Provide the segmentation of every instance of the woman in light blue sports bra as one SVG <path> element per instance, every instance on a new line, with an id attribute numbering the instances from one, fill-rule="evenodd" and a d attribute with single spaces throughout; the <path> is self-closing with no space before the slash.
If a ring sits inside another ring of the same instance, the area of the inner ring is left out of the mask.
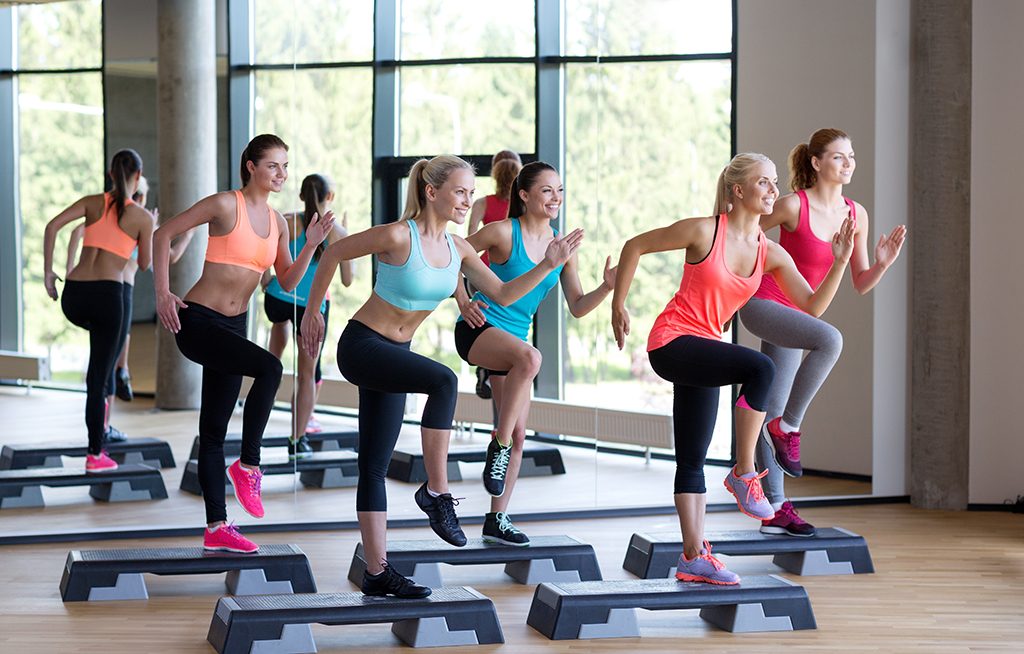
<path id="1" fill-rule="evenodd" d="M 565 263 L 582 240 L 581 229 L 551 241 L 541 261 L 516 279 L 503 282 L 482 263 L 474 249 L 462 238 L 447 232 L 448 223 L 464 224 L 471 206 L 475 183 L 472 167 L 460 158 L 448 155 L 418 161 L 410 171 L 406 207 L 400 221 L 354 234 L 329 247 L 321 258 L 308 299 L 312 305 L 321 301 L 338 262 L 372 254 L 378 257 L 378 274 L 373 293 L 351 319 L 338 342 L 338 361 L 343 376 L 359 387 L 359 476 L 356 503 L 367 567 L 361 586 L 364 594 L 416 598 L 428 596 L 431 589 L 413 583 L 386 565 L 386 503 L 385 476 L 402 424 L 406 393 L 420 393 L 428 395 L 421 421 L 422 442 L 428 479 L 415 493 L 415 502 L 429 517 L 432 529 L 445 541 L 458 547 L 467 543 L 454 510 L 456 502 L 448 491 L 447 453 L 457 393 L 457 377 L 448 367 L 410 351 L 410 342 L 417 328 L 441 301 L 455 292 L 460 272 L 498 304 L 510 304 L 529 292 L 550 272 Z M 306 312 L 301 327 L 302 345 L 311 356 L 317 351 L 323 336 L 323 319 L 318 312 Z"/>
<path id="2" fill-rule="evenodd" d="M 320 256 L 327 246 L 347 236 L 344 217 L 341 224 L 335 224 L 326 241 L 317 248 L 306 272 L 293 291 L 285 291 L 275 277 L 271 278 L 268 270 L 263 277 L 270 280 L 265 287 L 264 307 L 267 318 L 273 325 L 267 349 L 280 359 L 287 345 L 290 321 L 294 330 L 299 329 L 307 304 L 307 299 Z M 293 395 L 291 418 L 292 426 L 288 448 L 290 458 L 310 456 L 313 450 L 305 435 L 310 429 L 312 415 L 322 379 L 319 353 L 314 357 L 309 357 L 300 349 L 297 356 L 296 391 Z M 336 194 L 333 184 L 325 174 L 310 174 L 303 179 L 299 196 L 305 206 L 301 214 L 290 214 L 285 217 L 289 232 L 289 249 L 295 258 L 306 244 L 305 231 L 314 215 L 325 216 Z M 341 266 L 341 282 L 346 287 L 352 284 L 352 262 L 343 262 Z M 329 316 L 330 300 L 326 297 L 319 308 L 326 324 Z"/>
<path id="3" fill-rule="evenodd" d="M 540 284 L 522 298 L 508 306 L 497 305 L 483 292 L 477 292 L 471 301 L 462 289 L 456 296 L 463 314 L 455 324 L 456 349 L 464 360 L 489 371 L 498 418 L 487 451 L 483 476 L 484 487 L 492 495 L 490 512 L 485 515 L 482 538 L 488 542 L 517 546 L 529 545 L 529 538 L 513 525 L 507 514 L 507 509 L 520 467 L 532 384 L 541 367 L 541 353 L 526 340 L 537 309 L 550 290 L 560 282 L 570 313 L 577 318 L 587 315 L 606 298 L 614 286 L 615 270 L 606 259 L 602 283 L 589 293 L 584 293 L 579 277 L 575 254 L 563 266 L 550 272 Z M 534 162 L 523 167 L 512 186 L 508 220 L 488 224 L 467 239 L 474 250 L 487 252 L 491 270 L 502 280 L 513 278 L 534 265 L 533 261 L 558 234 L 550 222 L 557 218 L 563 199 L 562 184 L 557 171 L 548 163 Z"/>

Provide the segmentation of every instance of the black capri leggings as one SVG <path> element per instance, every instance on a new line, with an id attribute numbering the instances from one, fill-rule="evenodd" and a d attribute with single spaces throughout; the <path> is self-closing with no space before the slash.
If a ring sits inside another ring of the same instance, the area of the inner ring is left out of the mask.
<path id="1" fill-rule="evenodd" d="M 687 335 L 678 337 L 669 343 L 648 353 L 652 367 L 657 374 L 674 385 L 673 420 L 676 466 L 674 493 L 706 493 L 704 467 L 707 451 L 713 435 L 718 409 L 721 386 L 740 384 L 740 393 L 752 409 L 759 411 L 763 409 L 775 372 L 774 364 L 769 357 L 750 348 L 700 337 Z"/>
<path id="2" fill-rule="evenodd" d="M 223 446 L 229 421 L 239 396 L 243 376 L 252 377 L 254 381 L 245 401 L 243 417 L 241 460 L 246 465 L 259 466 L 262 438 L 282 376 L 282 364 L 275 356 L 245 338 L 247 313 L 229 317 L 191 301 L 186 308 L 179 311 L 181 329 L 176 335 L 177 345 L 184 356 L 203 366 L 199 435 L 198 474 L 205 504 L 207 523 L 226 520 L 225 489 L 225 460 Z"/>
<path id="3" fill-rule="evenodd" d="M 61 299 L 62 310 L 71 323 L 89 331 L 90 353 L 86 377 L 86 395 L 85 418 L 89 438 L 88 452 L 96 456 L 101 452 L 105 424 L 106 385 L 112 376 L 119 350 L 118 344 L 122 326 L 123 300 L 122 282 L 114 281 L 77 281 L 69 280 L 65 283 Z"/>
<path id="4" fill-rule="evenodd" d="M 264 309 L 269 321 L 276 324 L 284 322 L 293 321 L 293 332 L 301 337 L 301 325 L 305 311 L 305 306 L 299 305 L 294 305 L 269 294 L 265 294 Z M 322 380 L 321 357 L 324 342 L 322 340 L 315 364 L 314 380 L 317 384 Z M 329 317 L 330 301 L 326 301 L 324 310 L 322 314 L 324 319 L 324 327 L 325 333 Z"/>
<path id="5" fill-rule="evenodd" d="M 358 464 L 359 474 L 356 503 L 357 511 L 385 511 L 387 507 L 385 477 L 401 428 L 407 393 L 419 393 L 428 395 L 421 421 L 422 427 L 432 429 L 451 429 L 457 398 L 457 378 L 453 371 L 432 359 L 410 352 L 410 342 L 400 343 L 386 338 L 360 322 L 350 320 L 339 340 L 337 354 L 340 370 L 346 379 L 359 387 L 359 441 Z"/>
<path id="6" fill-rule="evenodd" d="M 119 341 L 113 367 L 105 389 L 105 393 L 108 397 L 114 394 L 116 386 L 116 363 L 123 349 L 130 331 L 133 309 L 133 294 L 134 288 L 132 284 L 122 283 L 122 321 L 119 336 Z"/>

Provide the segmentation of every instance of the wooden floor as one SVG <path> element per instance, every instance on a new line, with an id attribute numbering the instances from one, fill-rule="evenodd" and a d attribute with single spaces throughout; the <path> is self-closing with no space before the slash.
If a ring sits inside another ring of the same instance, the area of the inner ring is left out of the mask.
<path id="1" fill-rule="evenodd" d="M 46 509 L 5 509 L 0 512 L 0 535 L 98 530 L 128 530 L 153 527 L 179 528 L 198 527 L 203 523 L 203 499 L 178 489 L 196 430 L 198 411 L 155 412 L 151 400 L 137 399 L 130 403 L 116 402 L 112 423 L 131 436 L 160 438 L 169 442 L 179 467 L 162 471 L 169 496 L 168 500 L 111 504 L 92 501 L 85 487 L 43 489 Z M 510 509 L 511 514 L 603 508 L 669 505 L 674 471 L 674 462 L 601 453 L 577 447 L 560 447 L 568 474 L 520 479 Z M 0 444 L 53 441 L 86 440 L 83 422 L 84 394 L 49 390 L 0 387 Z M 355 489 L 308 489 L 299 484 L 295 475 L 277 475 L 264 478 L 265 523 L 328 522 L 355 520 Z M 809 476 L 787 482 L 790 495 L 801 498 L 871 493 L 869 483 Z M 461 464 L 464 481 L 452 483 L 453 494 L 462 498 L 459 515 L 481 517 L 488 509 L 489 501 L 479 480 L 484 464 Z M 424 518 L 410 499 L 417 485 L 388 480 L 389 514 L 391 518 Z M 720 483 L 727 469 L 708 466 L 707 477 L 709 503 L 731 504 L 732 500 Z M 288 412 L 274 411 L 266 433 L 285 433 L 288 429 Z M 320 416 L 326 428 L 354 429 L 354 419 Z M 418 427 L 410 426 L 404 430 L 399 446 L 418 446 Z M 229 501 L 229 517 L 243 525 L 255 522 Z M 467 442 L 485 443 L 484 436 L 453 437 L 453 443 Z M 241 412 L 236 412 L 230 430 L 241 431 Z"/>
<path id="2" fill-rule="evenodd" d="M 513 583 L 495 566 L 445 568 L 445 580 L 449 585 L 470 585 L 494 600 L 507 642 L 501 646 L 451 648 L 457 652 L 737 652 L 926 652 L 930 654 L 1021 651 L 1024 635 L 1024 516 L 1005 513 L 959 513 L 917 510 L 902 504 L 803 510 L 804 515 L 819 526 L 841 525 L 867 537 L 877 571 L 870 575 L 802 578 L 784 574 L 807 588 L 819 629 L 790 633 L 728 634 L 705 625 L 695 611 L 639 612 L 642 638 L 551 642 L 524 624 L 534 588 Z M 223 593 L 222 576 L 147 577 L 151 598 L 147 601 L 62 604 L 57 588 L 68 549 L 191 544 L 189 538 L 164 540 L 92 542 L 80 546 L 56 545 L 11 546 L 0 549 L 0 651 L 12 654 L 142 652 L 149 654 L 211 653 L 205 639 L 217 597 Z M 672 517 L 522 523 L 530 535 L 567 533 L 594 544 L 606 579 L 630 578 L 620 567 L 630 533 L 639 530 L 663 531 L 675 527 Z M 356 590 L 344 579 L 358 535 L 353 531 L 267 534 L 258 539 L 262 543 L 297 543 L 309 556 L 321 592 Z M 320 652 L 365 653 L 404 649 L 385 624 L 347 627 L 313 626 Z M 740 574 L 782 573 L 765 557 L 723 558 Z M 709 515 L 709 529 L 747 528 L 751 521 L 735 513 Z M 391 538 L 430 538 L 426 529 L 391 530 Z"/>

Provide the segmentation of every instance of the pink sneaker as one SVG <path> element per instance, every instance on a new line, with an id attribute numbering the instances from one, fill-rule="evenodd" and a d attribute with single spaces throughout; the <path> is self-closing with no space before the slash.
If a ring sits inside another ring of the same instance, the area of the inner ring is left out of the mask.
<path id="1" fill-rule="evenodd" d="M 780 424 L 782 418 L 774 418 L 764 427 L 763 434 L 771 448 L 776 462 L 785 474 L 791 477 L 801 477 L 803 472 L 801 463 L 800 446 L 801 433 L 797 431 L 791 432 L 782 432 Z"/>
<path id="2" fill-rule="evenodd" d="M 235 496 L 244 510 L 253 517 L 260 518 L 264 517 L 264 510 L 261 500 L 261 486 L 262 472 L 258 469 L 251 470 L 241 466 L 239 459 L 226 469 L 234 489 Z"/>
<path id="3" fill-rule="evenodd" d="M 313 416 L 311 415 L 309 421 L 308 419 L 307 426 L 305 432 L 308 433 L 321 433 L 323 430 L 322 424 Z"/>
<path id="4" fill-rule="evenodd" d="M 105 450 L 98 455 L 87 454 L 85 468 L 86 472 L 98 472 L 114 470 L 118 468 L 118 463 L 111 459 Z"/>
<path id="5" fill-rule="evenodd" d="M 205 550 L 245 553 L 252 553 L 258 550 L 259 546 L 243 536 L 238 530 L 234 523 L 228 523 L 211 530 L 208 528 L 204 530 L 203 546 Z"/>

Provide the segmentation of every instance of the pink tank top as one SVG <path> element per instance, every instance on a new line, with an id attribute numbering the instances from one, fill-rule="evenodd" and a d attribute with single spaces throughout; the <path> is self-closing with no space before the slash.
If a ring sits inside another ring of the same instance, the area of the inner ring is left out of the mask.
<path id="1" fill-rule="evenodd" d="M 813 290 L 817 290 L 833 263 L 832 246 L 831 242 L 820 239 L 813 232 L 810 225 L 808 198 L 804 190 L 798 190 L 797 194 L 800 201 L 799 219 L 796 229 L 790 232 L 781 227 L 779 243 L 791 256 L 799 273 L 803 276 Z M 783 292 L 772 275 L 765 275 L 754 297 L 775 301 L 789 307 L 799 310 Z M 851 217 L 856 221 L 855 203 L 851 199 L 843 198 L 850 210 Z"/>
<path id="2" fill-rule="evenodd" d="M 719 217 L 713 244 L 710 253 L 698 264 L 685 263 L 683 276 L 679 289 L 656 320 L 649 336 L 647 351 L 652 351 L 667 344 L 679 336 L 688 335 L 720 340 L 723 323 L 728 320 L 750 299 L 761 281 L 767 252 L 766 238 L 763 232 L 758 235 L 758 250 L 753 273 L 748 277 L 740 277 L 727 268 L 725 257 L 725 245 L 728 226 L 728 215 L 723 213 Z"/>
<path id="3" fill-rule="evenodd" d="M 482 225 L 485 225 L 502 220 L 508 217 L 508 213 L 510 201 L 501 198 L 496 195 L 489 195 L 485 197 L 485 211 L 482 220 Z M 485 265 L 489 265 L 489 258 L 487 252 L 484 252 L 481 258 Z"/>

